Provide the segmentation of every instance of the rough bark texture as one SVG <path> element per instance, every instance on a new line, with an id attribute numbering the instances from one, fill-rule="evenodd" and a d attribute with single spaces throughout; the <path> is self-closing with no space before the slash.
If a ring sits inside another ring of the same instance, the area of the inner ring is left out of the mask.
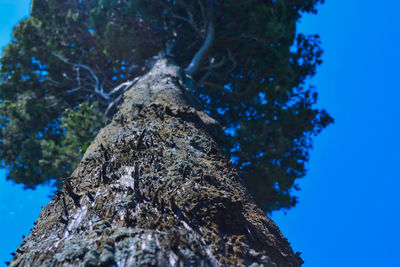
<path id="1" fill-rule="evenodd" d="M 142 77 L 126 94 L 121 108 L 110 124 L 103 128 L 85 154 L 79 166 L 72 175 L 64 181 L 64 187 L 42 211 L 33 229 L 17 250 L 11 266 L 225 266 L 229 265 L 246 266 L 300 266 L 302 262 L 299 256 L 294 254 L 287 241 L 276 226 L 254 203 L 239 180 L 236 170 L 219 151 L 215 138 L 218 133 L 218 125 L 213 119 L 191 107 L 186 100 L 185 93 L 189 90 L 184 86 L 181 69 L 165 60 L 159 60 L 148 74 Z"/>

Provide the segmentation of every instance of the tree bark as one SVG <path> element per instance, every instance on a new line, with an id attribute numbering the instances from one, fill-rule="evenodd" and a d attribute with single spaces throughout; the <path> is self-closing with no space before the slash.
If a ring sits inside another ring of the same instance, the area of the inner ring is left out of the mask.
<path id="1" fill-rule="evenodd" d="M 70 177 L 64 180 L 64 187 L 41 212 L 35 226 L 19 247 L 10 265 L 15 266 L 225 266 L 229 265 L 246 266 L 301 266 L 302 259 L 294 253 L 276 225 L 256 206 L 239 179 L 235 169 L 218 149 L 218 124 L 206 114 L 193 108 L 186 96 L 190 90 L 184 83 L 183 70 L 167 60 L 163 59 L 156 62 L 153 68 L 125 93 L 123 105 L 110 123 L 102 129 L 86 152 L 80 164 Z"/>

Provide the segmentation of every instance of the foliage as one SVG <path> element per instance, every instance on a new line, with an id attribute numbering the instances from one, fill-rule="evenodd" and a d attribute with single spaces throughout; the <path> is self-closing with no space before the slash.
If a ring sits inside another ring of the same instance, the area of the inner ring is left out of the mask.
<path id="1" fill-rule="evenodd" d="M 210 32 L 208 26 L 213 24 L 216 34 L 211 47 L 199 70 L 192 74 L 197 86 L 198 105 L 222 123 L 227 132 L 223 148 L 238 167 L 245 182 L 259 204 L 267 211 L 292 208 L 297 202 L 292 190 L 299 190 L 295 180 L 304 176 L 313 137 L 333 121 L 326 111 L 313 108 L 317 100 L 316 90 L 305 86 L 305 81 L 315 74 L 316 68 L 321 62 L 321 51 L 318 36 L 307 36 L 296 33 L 296 24 L 303 13 L 316 12 L 315 6 L 323 0 L 222 0 L 218 1 L 200 0 L 196 1 L 180 0 L 64 0 L 32 0 L 31 17 L 22 21 L 14 28 L 12 42 L 2 51 L 0 75 L 0 121 L 1 125 L 0 152 L 2 163 L 10 171 L 7 178 L 32 188 L 51 179 L 66 176 L 74 167 L 95 133 L 118 106 L 123 90 L 112 90 L 118 85 L 141 75 L 148 71 L 150 59 L 163 51 L 183 67 L 188 65 Z"/>

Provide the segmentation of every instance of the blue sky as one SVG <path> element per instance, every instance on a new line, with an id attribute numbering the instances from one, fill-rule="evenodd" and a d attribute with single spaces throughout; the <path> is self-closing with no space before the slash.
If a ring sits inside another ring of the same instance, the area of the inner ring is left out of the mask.
<path id="1" fill-rule="evenodd" d="M 310 83 L 316 85 L 319 92 L 319 106 L 327 109 L 335 119 L 335 123 L 316 138 L 307 175 L 300 184 L 303 190 L 299 194 L 300 204 L 285 216 L 280 213 L 274 214 L 273 218 L 296 250 L 302 251 L 306 266 L 400 266 L 397 258 L 400 238 L 399 191 L 400 112 L 400 67 L 400 31 L 398 13 L 400 2 L 393 0 L 382 1 L 356 0 L 329 0 L 320 7 L 318 16 L 310 15 L 302 19 L 299 31 L 320 34 L 325 52 L 323 58 L 325 63 L 318 69 L 318 73 Z"/>
<path id="2" fill-rule="evenodd" d="M 400 238 L 399 175 L 400 128 L 399 124 L 400 76 L 400 29 L 398 19 L 399 1 L 345 0 L 327 0 L 326 4 L 319 6 L 319 15 L 306 15 L 299 24 L 299 32 L 311 34 L 316 33 L 321 34 L 324 63 L 310 83 L 317 86 L 319 94 L 319 107 L 326 108 L 335 119 L 335 123 L 315 139 L 307 176 L 300 182 L 299 205 L 285 215 L 281 212 L 274 213 L 272 217 L 292 244 L 295 251 L 301 251 L 305 267 L 354 266 L 399 266 L 397 258 Z M 22 240 L 21 235 L 28 233 L 42 206 L 48 201 L 49 188 L 42 187 L 35 191 L 23 191 L 21 186 L 15 186 L 4 180 L 4 170 L 0 175 L 0 237 L 0 262 L 10 260 L 11 254 Z M 29 12 L 29 0 L 0 0 L 0 46 L 4 46 L 10 39 L 11 27 Z"/>

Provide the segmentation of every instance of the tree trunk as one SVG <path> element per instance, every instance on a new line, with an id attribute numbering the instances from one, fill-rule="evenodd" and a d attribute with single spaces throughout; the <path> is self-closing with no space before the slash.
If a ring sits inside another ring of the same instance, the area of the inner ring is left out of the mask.
<path id="1" fill-rule="evenodd" d="M 122 106 L 109 125 L 103 128 L 87 150 L 80 164 L 71 177 L 64 179 L 64 187 L 41 212 L 35 226 L 17 250 L 10 266 L 225 266 L 229 265 L 248 266 L 300 266 L 302 262 L 299 256 L 295 255 L 275 224 L 256 206 L 239 179 L 235 169 L 217 148 L 218 125 L 212 118 L 192 107 L 186 99 L 188 88 L 183 81 L 182 70 L 163 58 L 125 94 Z"/>

